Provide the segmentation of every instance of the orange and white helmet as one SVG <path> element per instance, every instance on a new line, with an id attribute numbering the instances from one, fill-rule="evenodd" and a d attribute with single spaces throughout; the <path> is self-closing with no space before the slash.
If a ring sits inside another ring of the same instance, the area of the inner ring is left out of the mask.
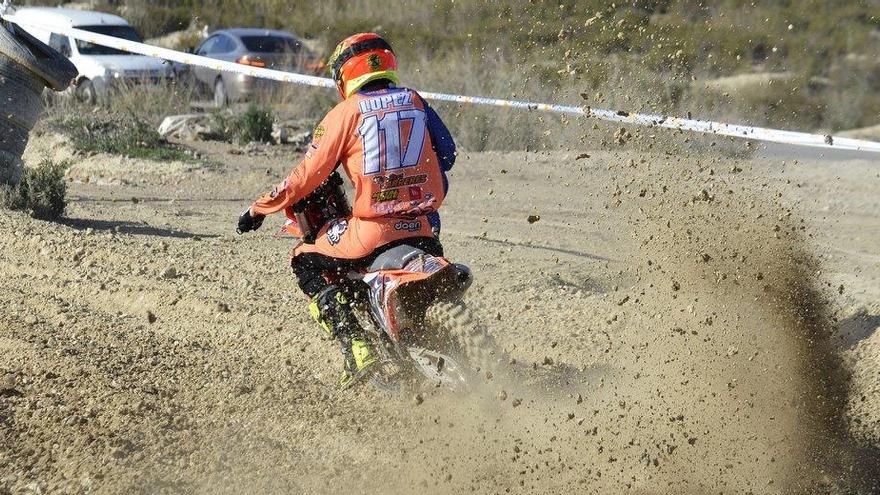
<path id="1" fill-rule="evenodd" d="M 350 36 L 339 43 L 327 62 L 340 95 L 344 99 L 355 93 L 366 84 L 375 80 L 386 79 L 395 84 L 399 84 L 399 79 L 395 54 L 388 43 L 376 33 L 361 33 Z"/>

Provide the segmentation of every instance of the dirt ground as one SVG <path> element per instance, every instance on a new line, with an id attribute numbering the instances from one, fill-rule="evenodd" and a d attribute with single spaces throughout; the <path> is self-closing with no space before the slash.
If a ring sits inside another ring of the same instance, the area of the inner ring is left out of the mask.
<path id="1" fill-rule="evenodd" d="M 452 193 L 444 207 L 444 244 L 451 259 L 471 265 L 477 279 L 468 301 L 505 350 L 504 371 L 486 379 L 472 396 L 390 397 L 366 387 L 342 392 L 334 387 L 340 366 L 336 345 L 322 339 L 288 270 L 289 240 L 276 236 L 281 219 L 269 219 L 257 234 L 235 235 L 236 216 L 254 197 L 283 176 L 299 156 L 299 150 L 265 147 L 250 155 L 231 154 L 227 144 L 190 143 L 215 164 L 159 164 L 102 155 L 83 158 L 72 168 L 67 219 L 52 224 L 0 211 L 0 494 L 37 493 L 820 493 L 878 493 L 880 412 L 880 169 L 875 161 L 740 159 L 684 144 L 683 136 L 671 135 L 565 153 L 462 153 L 452 176 Z M 33 140 L 25 159 L 70 154 L 60 138 L 47 134 Z M 648 140 L 677 142 L 664 148 Z"/>

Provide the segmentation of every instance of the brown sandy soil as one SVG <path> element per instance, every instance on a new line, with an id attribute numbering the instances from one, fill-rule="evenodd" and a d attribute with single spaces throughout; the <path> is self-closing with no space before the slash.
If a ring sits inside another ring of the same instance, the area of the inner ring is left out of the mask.
<path id="1" fill-rule="evenodd" d="M 345 393 L 334 388 L 340 362 L 334 345 L 321 339 L 287 268 L 288 241 L 274 236 L 281 219 L 269 219 L 260 232 L 242 237 L 233 233 L 238 211 L 295 163 L 298 151 L 284 150 L 244 157 L 229 154 L 223 145 L 192 144 L 221 166 L 149 163 L 98 155 L 74 166 L 67 219 L 55 225 L 0 211 L 0 493 L 666 493 L 875 493 L 880 426 L 880 178 L 876 162 L 790 162 L 734 159 L 687 151 L 646 151 L 633 144 L 576 158 L 579 153 L 463 153 L 452 176 L 452 194 L 444 208 L 444 243 L 450 258 L 471 265 L 477 280 L 469 301 L 510 357 L 505 372 L 486 380 L 472 396 L 428 395 L 420 405 L 408 397 L 389 397 L 366 386 Z M 68 153 L 48 134 L 33 141 L 27 158 Z"/>

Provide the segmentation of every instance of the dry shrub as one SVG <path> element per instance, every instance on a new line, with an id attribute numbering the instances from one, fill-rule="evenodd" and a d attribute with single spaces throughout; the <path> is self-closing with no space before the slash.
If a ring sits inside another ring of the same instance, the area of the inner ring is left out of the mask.
<path id="1" fill-rule="evenodd" d="M 252 142 L 272 142 L 272 135 L 273 125 L 275 118 L 271 109 L 251 104 L 243 115 L 237 119 L 238 125 L 238 138 L 239 142 L 247 143 Z"/>
<path id="2" fill-rule="evenodd" d="M 247 144 L 252 142 L 265 143 L 273 141 L 272 132 L 276 117 L 270 107 L 251 103 L 243 114 L 237 114 L 228 109 L 212 113 L 209 123 L 211 139 L 230 143 Z"/>
<path id="3" fill-rule="evenodd" d="M 170 143 L 160 136 L 152 124 L 133 114 L 102 112 L 93 112 L 83 115 L 70 115 L 55 118 L 48 123 L 49 127 L 69 137 L 73 146 L 77 151 L 87 153 L 104 153 L 160 161 L 176 160 L 181 161 L 189 161 L 193 157 L 183 147 Z"/>
<path id="4" fill-rule="evenodd" d="M 36 218 L 47 220 L 53 220 L 61 217 L 66 207 L 66 189 L 65 172 L 71 163 L 66 162 L 54 162 L 50 160 L 44 160 L 34 168 L 24 168 L 21 182 L 14 186 L 4 185 L 0 191 L 0 199 L 5 207 L 9 209 L 26 211 Z"/>

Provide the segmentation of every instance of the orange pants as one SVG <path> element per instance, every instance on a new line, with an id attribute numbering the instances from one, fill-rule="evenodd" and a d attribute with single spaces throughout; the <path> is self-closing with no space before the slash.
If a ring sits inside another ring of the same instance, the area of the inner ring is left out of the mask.
<path id="1" fill-rule="evenodd" d="M 293 258 L 304 253 L 318 253 L 329 257 L 341 259 L 357 259 L 366 257 L 379 247 L 388 243 L 401 239 L 412 237 L 435 237 L 425 215 L 413 218 L 395 218 L 391 217 L 371 218 L 350 217 L 332 222 L 323 228 L 319 233 L 314 244 L 300 244 L 294 248 L 291 254 Z"/>

